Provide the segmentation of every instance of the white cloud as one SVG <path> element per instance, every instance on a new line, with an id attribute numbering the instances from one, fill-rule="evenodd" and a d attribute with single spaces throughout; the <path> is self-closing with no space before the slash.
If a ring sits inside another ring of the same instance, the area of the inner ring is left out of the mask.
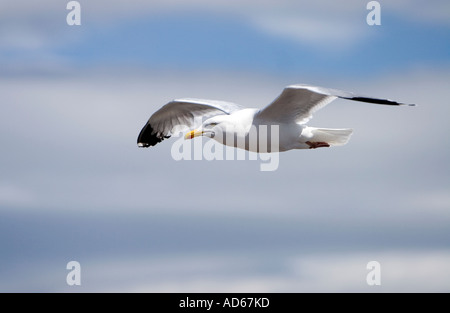
<path id="1" fill-rule="evenodd" d="M 274 36 L 280 36 L 296 42 L 306 43 L 318 48 L 329 46 L 350 48 L 367 34 L 366 16 L 368 12 L 366 8 L 367 1 L 353 0 L 334 2 L 325 0 L 315 1 L 257 1 L 253 0 L 239 1 L 211 1 L 201 0 L 183 1 L 179 0 L 155 1 L 134 0 L 130 1 L 116 1 L 98 0 L 81 3 L 84 25 L 100 25 L 106 27 L 124 19 L 150 18 L 156 15 L 165 15 L 169 18 L 174 13 L 199 12 L 203 14 L 223 15 L 244 20 L 262 32 Z M 33 3 L 27 1 L 1 2 L 0 6 L 2 29 L 0 47 L 30 48 L 35 49 L 45 45 L 49 47 L 63 44 L 69 38 L 60 38 L 61 30 L 67 28 L 65 17 L 68 12 L 65 7 L 66 3 L 55 0 L 45 0 Z M 450 18 L 449 2 L 445 0 L 434 1 L 433 5 L 421 0 L 411 1 L 403 0 L 392 2 L 381 2 L 382 14 L 396 15 L 407 21 L 449 26 Z"/>
<path id="2" fill-rule="evenodd" d="M 442 191 L 448 182 L 445 171 L 449 149 L 439 136 L 430 136 L 429 133 L 442 134 L 449 132 L 445 117 L 450 114 L 444 100 L 450 96 L 443 83 L 449 79 L 447 71 L 418 71 L 407 75 L 366 82 L 323 82 L 322 85 L 418 103 L 419 107 L 385 107 L 339 100 L 317 113 L 310 124 L 315 126 L 338 127 L 352 127 L 356 131 L 349 144 L 344 147 L 322 151 L 293 151 L 281 154 L 279 170 L 273 173 L 260 173 L 258 161 L 194 161 L 176 162 L 170 158 L 171 139 L 151 149 L 138 149 L 135 143 L 138 132 L 152 112 L 173 98 L 192 97 L 228 100 L 252 107 L 261 107 L 272 101 L 285 85 L 293 83 L 272 78 L 248 76 L 232 73 L 216 75 L 212 73 L 157 73 L 137 74 L 123 73 L 118 78 L 109 72 L 34 79 L 2 79 L 0 101 L 10 104 L 4 108 L 0 125 L 4 150 L 2 158 L 11 161 L 4 169 L 4 177 L 9 177 L 16 187 L 36 195 L 35 204 L 49 209 L 70 208 L 77 210 L 89 210 L 93 207 L 106 209 L 126 207 L 137 210 L 181 210 L 231 212 L 238 214 L 270 214 L 275 207 L 282 214 L 314 216 L 323 214 L 307 207 L 331 208 L 337 204 L 349 209 L 340 212 L 342 218 L 354 216 L 353 209 L 361 206 L 362 199 L 372 199 L 363 206 L 378 211 L 377 216 L 382 217 L 395 205 L 399 211 L 410 209 L 407 199 Z M 198 194 L 188 187 L 198 180 L 215 182 L 204 184 Z M 150 189 L 159 195 L 149 203 L 142 198 Z M 221 190 L 225 190 L 233 196 L 217 200 Z M 236 179 L 240 180 L 240 184 L 229 184 Z M 420 204 L 426 209 L 426 200 Z M 300 202 L 298 192 L 303 194 Z M 325 189 L 328 197 L 322 196 Z"/>
<path id="3" fill-rule="evenodd" d="M 425 209 L 428 214 L 450 215 L 450 195 L 448 190 L 435 190 L 428 192 L 424 192 L 419 195 L 411 195 L 408 199 L 408 204 L 412 207 L 420 208 Z"/>
<path id="4" fill-rule="evenodd" d="M 293 260 L 292 265 L 298 279 L 307 278 L 301 286 L 301 291 L 334 292 L 338 291 L 369 292 L 421 292 L 444 291 L 449 289 L 450 285 L 447 278 L 450 272 L 450 254 L 446 251 L 410 251 L 400 252 L 391 252 L 352 253 L 337 255 L 316 255 L 305 257 L 299 257 Z M 367 262 L 376 261 L 381 264 L 381 286 L 367 286 L 366 277 L 369 272 L 366 268 Z"/>
<path id="5" fill-rule="evenodd" d="M 289 13 L 277 16 L 259 16 L 253 19 L 254 25 L 261 30 L 271 35 L 283 37 L 298 42 L 306 43 L 319 48 L 325 48 L 332 47 L 347 48 L 352 47 L 364 34 L 364 27 L 355 27 L 354 23 L 344 19 L 335 18 L 331 19 L 320 19 L 316 17 L 311 17 L 289 16 Z"/>
<path id="6" fill-rule="evenodd" d="M 65 285 L 64 264 L 30 264 L 20 273 L 14 273 L 14 279 L 4 278 L 0 283 L 0 290 L 75 292 L 79 291 L 90 292 L 197 292 L 325 292 L 447 292 L 450 288 L 450 252 L 446 250 L 420 250 L 408 251 L 385 251 L 299 254 L 293 253 L 283 253 L 262 257 L 257 254 L 234 253 L 233 255 L 217 254 L 189 254 L 150 258 L 146 256 L 135 257 L 131 259 L 118 257 L 114 258 L 90 259 L 80 260 L 81 268 L 81 286 L 76 288 Z M 366 277 L 369 272 L 365 267 L 369 261 L 378 261 L 381 266 L 381 286 L 367 286 Z"/>
<path id="7" fill-rule="evenodd" d="M 0 181 L 0 206 L 5 207 L 30 206 L 34 204 L 35 196 L 29 191 L 22 187 L 16 185 L 5 181 Z"/>
<path id="8" fill-rule="evenodd" d="M 246 256 L 216 259 L 206 256 L 201 256 L 188 259 L 188 264 L 196 264 L 187 271 L 183 265 L 163 262 L 152 264 L 151 268 L 160 270 L 170 264 L 171 271 L 176 271 L 172 277 L 166 277 L 163 273 L 160 278 L 148 283 L 142 281 L 135 286 L 129 286 L 130 291 L 145 292 L 300 292 L 418 292 L 446 291 L 450 289 L 450 283 L 447 278 L 450 273 L 450 253 L 446 251 L 378 252 L 371 253 L 315 254 L 268 259 L 266 263 L 272 263 L 273 272 L 260 270 L 268 265 L 263 261 L 258 261 L 256 257 Z M 371 287 L 366 284 L 366 277 L 369 272 L 366 268 L 367 262 L 377 260 L 381 265 L 382 285 Z M 125 270 L 132 268 L 142 274 L 148 272 L 149 265 L 131 266 L 125 263 L 118 267 Z M 150 278 L 155 276 L 151 274 L 147 275 L 141 275 Z M 223 276 L 219 273 L 228 273 Z"/>

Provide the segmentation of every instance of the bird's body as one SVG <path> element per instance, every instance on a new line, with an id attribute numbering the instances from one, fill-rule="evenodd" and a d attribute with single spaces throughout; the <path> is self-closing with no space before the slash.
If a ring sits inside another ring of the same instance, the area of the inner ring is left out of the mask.
<path id="1" fill-rule="evenodd" d="M 170 102 L 154 113 L 141 131 L 138 138 L 138 147 L 145 147 L 152 146 L 180 131 L 190 130 L 184 138 L 189 139 L 199 136 L 209 137 L 222 144 L 260 153 L 271 152 L 280 152 L 295 149 L 310 149 L 343 145 L 347 143 L 352 133 L 352 129 L 333 129 L 310 127 L 305 124 L 312 118 L 312 113 L 323 107 L 337 98 L 388 105 L 403 105 L 397 101 L 360 96 L 338 90 L 306 85 L 292 85 L 285 88 L 279 97 L 264 109 L 244 108 L 233 103 L 220 101 L 193 99 L 181 99 Z"/>

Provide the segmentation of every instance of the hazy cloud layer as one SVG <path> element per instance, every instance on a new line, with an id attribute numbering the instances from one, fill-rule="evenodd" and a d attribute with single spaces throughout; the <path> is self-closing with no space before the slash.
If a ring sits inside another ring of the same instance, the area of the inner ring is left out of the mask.
<path id="1" fill-rule="evenodd" d="M 252 1 L 207 1 L 203 0 L 183 1 L 179 0 L 163 1 L 145 1 L 141 0 L 119 1 L 96 0 L 87 2 L 81 1 L 83 21 L 85 25 L 101 25 L 105 27 L 124 20 L 146 18 L 151 19 L 155 16 L 166 15 L 169 19 L 171 14 L 198 12 L 202 15 L 221 15 L 245 21 L 261 31 L 270 34 L 284 37 L 301 42 L 305 41 L 318 47 L 325 46 L 354 44 L 366 34 L 360 27 L 368 12 L 366 8 L 367 1 L 351 0 L 336 2 L 324 1 Z M 57 35 L 65 29 L 66 5 L 68 1 L 45 0 L 34 3 L 23 1 L 8 2 L 3 0 L 0 4 L 1 27 L 0 46 L 35 49 L 48 45 L 52 46 L 59 45 L 65 40 Z M 381 2 L 382 12 L 388 16 L 395 15 L 406 21 L 438 25 L 449 27 L 450 13 L 448 1 L 434 1 L 432 5 L 423 0 L 409 1 L 404 0 L 392 2 Z"/>
<path id="2" fill-rule="evenodd" d="M 383 263 L 383 291 L 446 291 L 449 287 L 445 278 L 450 274 L 447 261 L 450 202 L 447 196 L 449 147 L 439 135 L 449 131 L 446 119 L 450 112 L 445 100 L 449 97 L 445 83 L 449 79 L 447 71 L 423 70 L 399 77 L 388 77 L 382 81 L 354 82 L 323 82 L 323 85 L 418 103 L 418 107 L 384 107 L 354 102 L 336 101 L 317 113 L 309 124 L 330 127 L 354 127 L 355 133 L 348 145 L 333 149 L 282 153 L 279 168 L 276 172 L 259 172 L 259 161 L 174 161 L 170 154 L 173 138 L 151 149 L 137 149 L 136 136 L 150 114 L 170 99 L 185 96 L 228 100 L 259 108 L 270 102 L 288 82 L 282 79 L 228 74 L 197 73 L 186 80 L 183 73 L 151 73 L 113 75 L 107 72 L 78 73 L 73 76 L 3 79 L 0 86 L 1 102 L 6 104 L 0 117 L 1 141 L 3 145 L 0 190 L 2 224 L 2 290 L 35 291 L 75 291 L 64 285 L 65 264 L 74 258 L 83 264 L 85 291 L 376 291 L 364 285 L 366 263 L 372 258 Z M 167 274 L 162 268 L 174 262 L 178 275 Z M 416 273 L 413 279 L 401 274 L 405 267 Z M 136 264 L 127 260 L 127 256 L 148 261 Z M 203 258 L 205 254 L 218 253 L 218 258 Z M 386 257 L 383 250 L 401 251 Z M 405 255 L 410 248 L 417 252 Z"/>
<path id="3" fill-rule="evenodd" d="M 422 1 L 381 2 L 384 25 L 373 29 L 365 24 L 366 2 L 248 1 L 196 1 L 82 1 L 82 27 L 71 28 L 65 24 L 65 1 L 0 2 L 0 173 L 0 291 L 78 291 L 65 286 L 66 264 L 72 259 L 82 263 L 84 291 L 448 291 L 450 218 L 449 173 L 450 146 L 445 136 L 448 132 L 450 70 L 447 57 L 448 1 L 437 1 L 431 6 Z M 281 153 L 278 171 L 260 172 L 260 161 L 174 161 L 170 154 L 175 137 L 149 149 L 138 149 L 135 138 L 151 114 L 171 99 L 185 97 L 227 100 L 251 107 L 263 107 L 272 101 L 286 85 L 306 82 L 420 105 L 416 107 L 391 107 L 338 100 L 316 113 L 311 126 L 355 129 L 351 140 L 345 147 Z M 373 259 L 382 264 L 382 287 L 376 290 L 365 285 L 366 264 Z"/>
<path id="4" fill-rule="evenodd" d="M 442 192 L 448 187 L 446 163 L 450 148 L 438 137 L 429 134 L 446 133 L 448 109 L 443 100 L 448 97 L 445 83 L 448 79 L 446 72 L 428 72 L 409 73 L 408 78 L 388 78 L 385 82 L 343 83 L 331 86 L 418 103 L 419 107 L 384 107 L 338 100 L 316 115 L 310 125 L 333 127 L 352 127 L 356 131 L 348 146 L 324 151 L 297 151 L 281 154 L 279 170 L 273 173 L 259 173 L 259 161 L 187 161 L 175 162 L 171 156 L 171 146 L 175 140 L 168 140 L 151 149 L 137 149 L 135 143 L 138 132 L 152 112 L 173 98 L 192 97 L 228 100 L 255 107 L 262 107 L 276 97 L 287 82 L 269 78 L 243 77 L 200 75 L 184 79 L 184 74 L 105 77 L 99 74 L 61 78 L 2 80 L 2 102 L 7 104 L 1 118 L 2 139 L 9 147 L 2 155 L 4 162 L 1 199 L 11 204 L 14 194 L 18 195 L 18 201 L 23 203 L 24 199 L 34 199 L 34 205 L 45 208 L 67 206 L 78 210 L 84 207 L 115 207 L 146 208 L 150 204 L 139 196 L 154 192 L 160 196 L 151 200 L 153 208 L 170 207 L 174 209 L 182 205 L 199 210 L 210 210 L 205 205 L 217 197 L 219 190 L 229 190 L 233 196 L 216 202 L 217 207 L 254 208 L 252 197 L 260 198 L 263 208 L 269 209 L 280 203 L 269 191 L 273 190 L 281 196 L 283 206 L 288 212 L 313 203 L 324 204 L 341 195 L 343 203 L 354 205 L 357 199 L 365 199 L 376 190 L 382 194 L 367 206 L 381 204 L 386 196 L 390 201 L 381 206 L 389 210 L 392 205 L 402 208 L 411 205 L 406 199 L 423 192 L 428 195 Z M 196 193 L 190 184 L 199 184 L 199 203 L 184 201 L 185 197 L 192 198 Z M 230 179 L 239 178 L 241 185 L 230 184 Z M 303 189 L 306 197 L 299 201 L 297 196 Z M 165 198 L 175 191 L 180 197 Z M 324 200 L 320 196 L 324 191 L 330 196 Z M 349 181 L 346 185 L 339 181 L 344 177 Z M 356 188 L 359 192 L 353 193 L 351 188 Z"/>

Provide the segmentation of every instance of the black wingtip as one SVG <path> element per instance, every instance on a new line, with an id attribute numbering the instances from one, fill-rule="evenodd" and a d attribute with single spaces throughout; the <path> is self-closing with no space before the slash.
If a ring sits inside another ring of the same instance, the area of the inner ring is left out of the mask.
<path id="1" fill-rule="evenodd" d="M 378 104 L 385 105 L 402 106 L 400 105 L 417 106 L 414 104 L 408 104 L 402 103 L 395 101 L 387 99 L 381 99 L 366 97 L 356 96 L 354 97 L 341 97 L 348 100 L 350 100 L 364 102 Z"/>
<path id="2" fill-rule="evenodd" d="M 401 105 L 401 103 L 387 99 L 378 99 L 366 97 L 351 97 L 353 98 L 348 98 L 351 100 L 364 102 L 371 103 L 386 105 Z"/>
<path id="3" fill-rule="evenodd" d="M 137 142 L 138 147 L 143 148 L 147 148 L 151 146 L 153 146 L 160 142 L 164 140 L 165 137 L 161 136 L 158 136 L 154 131 L 152 127 L 148 122 L 142 129 L 138 137 Z"/>

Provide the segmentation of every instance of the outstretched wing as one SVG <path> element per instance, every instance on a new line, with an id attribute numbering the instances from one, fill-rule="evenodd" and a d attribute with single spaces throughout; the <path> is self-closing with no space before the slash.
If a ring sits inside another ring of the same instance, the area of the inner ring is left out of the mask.
<path id="1" fill-rule="evenodd" d="M 387 105 L 402 105 L 405 103 L 400 103 L 392 100 L 375 98 L 357 95 L 352 93 L 339 90 L 300 84 L 287 86 L 280 95 L 269 105 L 260 111 L 256 117 L 261 119 L 270 120 L 287 123 L 294 122 L 301 124 L 307 123 L 311 119 L 314 112 L 322 108 L 337 98 L 341 98 L 350 100 Z"/>
<path id="2" fill-rule="evenodd" d="M 178 99 L 170 102 L 163 106 L 151 116 L 146 124 L 142 129 L 137 140 L 138 147 L 146 147 L 153 146 L 165 139 L 178 132 L 183 130 L 195 128 L 201 125 L 203 120 L 216 115 L 225 114 L 229 114 L 236 110 L 243 109 L 239 105 L 229 102 L 211 100 L 195 99 Z"/>

